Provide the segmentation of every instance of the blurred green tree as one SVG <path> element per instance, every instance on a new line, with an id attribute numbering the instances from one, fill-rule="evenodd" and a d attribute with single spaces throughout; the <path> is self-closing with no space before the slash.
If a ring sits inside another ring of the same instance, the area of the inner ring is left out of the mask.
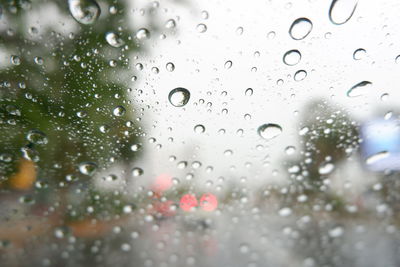
<path id="1" fill-rule="evenodd" d="M 85 207 L 84 202 L 92 203 L 99 193 L 90 186 L 92 171 L 101 171 L 114 162 L 129 164 L 139 152 L 131 152 L 130 145 L 139 142 L 140 127 L 132 121 L 135 110 L 129 98 L 130 84 L 133 73 L 128 69 L 129 55 L 139 48 L 137 39 L 132 36 L 134 31 L 130 23 L 124 23 L 128 15 L 127 1 L 115 1 L 109 0 L 100 2 L 101 14 L 93 24 L 82 24 L 72 18 L 67 1 L 45 1 L 11 0 L 2 2 L 2 26 L 0 30 L 1 51 L 10 58 L 10 62 L 3 62 L 0 67 L 0 177 L 3 194 L 18 189 L 31 190 L 37 199 L 55 200 L 44 196 L 50 192 L 63 196 L 72 188 L 83 190 L 86 196 L 77 206 Z M 40 24 L 31 23 L 39 16 Z M 110 31 L 109 40 L 105 37 Z M 85 1 L 92 4 L 97 2 Z"/>

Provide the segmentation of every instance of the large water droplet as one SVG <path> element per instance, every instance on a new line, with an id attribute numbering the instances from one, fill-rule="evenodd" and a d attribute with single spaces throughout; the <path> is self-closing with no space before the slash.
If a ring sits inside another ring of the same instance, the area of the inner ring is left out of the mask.
<path id="1" fill-rule="evenodd" d="M 143 169 L 139 168 L 140 167 L 136 167 L 132 169 L 132 175 L 135 177 L 141 176 L 144 172 Z"/>
<path id="2" fill-rule="evenodd" d="M 26 147 L 21 148 L 22 156 L 26 159 L 34 162 L 38 162 L 40 160 L 39 153 L 34 149 L 28 146 L 24 146 Z"/>
<path id="3" fill-rule="evenodd" d="M 254 91 L 253 90 L 252 88 L 247 88 L 245 92 L 245 96 L 252 96 Z"/>
<path id="4" fill-rule="evenodd" d="M 101 10 L 99 6 L 96 1 L 92 0 L 68 0 L 69 9 L 71 14 L 76 21 L 82 24 L 87 25 L 93 24 L 98 18 L 101 12 Z"/>
<path id="5" fill-rule="evenodd" d="M 205 127 L 203 125 L 199 124 L 194 127 L 194 131 L 197 133 L 204 133 L 205 131 Z"/>
<path id="6" fill-rule="evenodd" d="M 291 37 L 295 40 L 301 40 L 305 38 L 309 35 L 312 30 L 313 26 L 312 22 L 307 18 L 297 18 L 292 24 L 289 29 L 289 33 Z"/>
<path id="7" fill-rule="evenodd" d="M 307 76 L 307 72 L 304 70 L 301 70 L 297 71 L 294 75 L 294 80 L 296 81 L 300 81 L 304 80 Z"/>
<path id="8" fill-rule="evenodd" d="M 12 64 L 15 65 L 19 65 L 21 64 L 21 60 L 19 56 L 13 55 L 12 55 L 10 59 Z"/>
<path id="9" fill-rule="evenodd" d="M 175 70 L 175 66 L 172 62 L 168 62 L 166 65 L 166 67 L 167 71 L 172 72 Z"/>
<path id="10" fill-rule="evenodd" d="M 297 50 L 290 50 L 285 53 L 283 57 L 283 61 L 286 65 L 293 66 L 299 63 L 301 59 L 301 53 Z"/>
<path id="11" fill-rule="evenodd" d="M 114 108 L 113 112 L 114 116 L 118 116 L 116 117 L 123 116 L 125 114 L 126 110 L 123 106 L 118 106 Z"/>
<path id="12" fill-rule="evenodd" d="M 108 32 L 105 37 L 108 44 L 112 46 L 117 48 L 122 46 L 124 43 L 124 41 L 120 38 L 118 34 L 114 32 Z"/>
<path id="13" fill-rule="evenodd" d="M 355 11 L 357 6 L 358 0 L 332 0 L 331 7 L 330 5 L 329 12 L 329 18 L 332 23 L 336 25 L 341 25 L 345 23 L 350 20 Z"/>
<path id="14" fill-rule="evenodd" d="M 353 54 L 353 59 L 356 60 L 360 60 L 364 58 L 366 54 L 366 50 L 362 48 L 358 48 L 360 49 L 356 49 Z"/>
<path id="15" fill-rule="evenodd" d="M 169 93 L 169 94 L 168 98 L 171 104 L 176 107 L 181 107 L 185 106 L 188 102 L 190 98 L 190 91 L 184 88 L 179 87 L 174 89 Z"/>
<path id="16" fill-rule="evenodd" d="M 365 93 L 365 89 L 366 89 L 372 85 L 372 83 L 368 81 L 363 81 L 359 83 L 350 88 L 347 92 L 347 96 L 350 97 L 357 97 L 362 95 Z"/>
<path id="17" fill-rule="evenodd" d="M 176 27 L 176 23 L 174 19 L 170 19 L 166 21 L 165 26 L 166 28 L 171 29 Z"/>
<path id="18" fill-rule="evenodd" d="M 90 176 L 93 175 L 97 168 L 97 165 L 95 163 L 91 162 L 83 162 L 79 164 L 79 170 L 82 174 Z"/>
<path id="19" fill-rule="evenodd" d="M 26 137 L 28 141 L 34 144 L 43 145 L 48 143 L 48 140 L 46 136 L 43 132 L 40 131 L 35 129 L 36 130 L 30 130 L 27 135 Z"/>
<path id="20" fill-rule="evenodd" d="M 150 33 L 146 28 L 143 28 L 139 29 L 136 33 L 136 38 L 140 40 L 142 40 L 149 39 L 150 37 Z"/>
<path id="21" fill-rule="evenodd" d="M 267 140 L 269 140 L 274 138 L 278 136 L 282 133 L 282 127 L 279 125 L 271 123 L 267 123 L 269 124 L 264 124 L 259 127 L 258 130 L 258 134 L 263 138 Z"/>
<path id="22" fill-rule="evenodd" d="M 330 174 L 335 168 L 335 165 L 334 164 L 329 162 L 326 162 L 320 165 L 318 170 L 319 174 L 324 175 Z"/>
<path id="23" fill-rule="evenodd" d="M 367 165 L 371 165 L 383 159 L 388 157 L 391 154 L 387 151 L 383 151 L 376 153 L 368 157 L 365 161 Z"/>
<path id="24" fill-rule="evenodd" d="M 199 33 L 203 33 L 207 31 L 207 26 L 204 24 L 198 24 L 196 28 Z"/>

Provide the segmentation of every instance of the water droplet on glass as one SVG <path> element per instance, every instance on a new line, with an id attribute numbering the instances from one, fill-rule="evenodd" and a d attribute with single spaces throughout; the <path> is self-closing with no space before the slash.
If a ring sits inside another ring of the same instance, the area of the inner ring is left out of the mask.
<path id="1" fill-rule="evenodd" d="M 252 96 L 253 94 L 253 89 L 251 88 L 247 88 L 245 92 L 245 96 Z"/>
<path id="2" fill-rule="evenodd" d="M 366 54 L 366 50 L 362 48 L 358 48 L 360 49 L 356 49 L 353 54 L 353 59 L 356 60 L 360 60 L 364 58 Z"/>
<path id="3" fill-rule="evenodd" d="M 347 96 L 350 97 L 357 97 L 362 95 L 365 93 L 365 89 L 368 89 L 372 84 L 371 82 L 367 81 L 363 81 L 359 83 L 350 88 L 347 92 Z"/>
<path id="4" fill-rule="evenodd" d="M 391 154 L 387 151 L 383 151 L 376 153 L 368 157 L 365 161 L 367 165 L 371 165 L 383 159 L 388 157 Z"/>
<path id="5" fill-rule="evenodd" d="M 166 28 L 171 29 L 176 27 L 176 23 L 174 19 L 170 19 L 166 21 L 165 26 Z"/>
<path id="6" fill-rule="evenodd" d="M 100 132 L 105 133 L 109 132 L 111 128 L 109 125 L 101 125 L 99 128 Z"/>
<path id="7" fill-rule="evenodd" d="M 389 94 L 387 93 L 383 93 L 385 94 L 382 94 L 380 98 L 382 102 L 383 101 L 387 101 L 389 98 Z"/>
<path id="8" fill-rule="evenodd" d="M 291 37 L 295 40 L 301 40 L 305 38 L 309 35 L 312 30 L 313 26 L 312 22 L 307 18 L 298 18 L 292 23 L 289 29 L 289 33 Z"/>
<path id="9" fill-rule="evenodd" d="M 287 148 L 286 146 L 285 153 L 288 155 L 293 155 L 295 153 L 296 149 L 294 146 L 288 146 Z"/>
<path id="10" fill-rule="evenodd" d="M 279 213 L 280 216 L 285 217 L 286 217 L 292 214 L 292 210 L 290 208 L 286 207 L 282 208 L 281 208 L 278 213 Z"/>
<path id="11" fill-rule="evenodd" d="M 194 129 L 195 133 L 204 133 L 205 131 L 205 127 L 203 125 L 199 124 L 195 126 Z"/>
<path id="12" fill-rule="evenodd" d="M 123 116 L 125 114 L 126 110 L 123 106 L 118 106 L 114 108 L 113 112 L 114 116 Z"/>
<path id="13" fill-rule="evenodd" d="M 122 46 L 123 44 L 124 46 L 124 41 L 120 38 L 118 34 L 114 32 L 108 32 L 105 37 L 108 44 L 112 46 L 117 48 Z"/>
<path id="14" fill-rule="evenodd" d="M 149 39 L 150 37 L 150 33 L 146 28 L 143 28 L 139 29 L 136 33 L 136 38 L 140 40 L 142 40 Z"/>
<path id="15" fill-rule="evenodd" d="M 207 31 L 207 26 L 204 24 L 198 24 L 196 28 L 199 33 L 203 33 Z"/>
<path id="16" fill-rule="evenodd" d="M 276 34 L 274 31 L 270 31 L 267 35 L 267 38 L 271 40 L 275 38 Z"/>
<path id="17" fill-rule="evenodd" d="M 343 227 L 337 226 L 338 227 L 334 227 L 334 228 L 329 230 L 329 236 L 335 238 L 335 237 L 339 237 L 343 235 L 344 232 Z"/>
<path id="18" fill-rule="evenodd" d="M 44 61 L 42 57 L 34 57 L 34 62 L 38 65 L 43 65 Z"/>
<path id="19" fill-rule="evenodd" d="M 244 30 L 243 27 L 238 27 L 236 30 L 236 34 L 238 35 L 242 35 Z"/>
<path id="20" fill-rule="evenodd" d="M 179 87 L 172 90 L 171 91 L 168 96 L 169 101 L 173 106 L 177 107 L 181 107 L 185 106 L 188 102 L 190 98 L 190 91 L 184 88 Z"/>
<path id="21" fill-rule="evenodd" d="M 281 126 L 276 124 L 268 123 L 269 124 L 264 124 L 259 127 L 258 130 L 258 134 L 263 138 L 267 140 L 270 140 L 278 136 L 282 133 L 282 128 Z"/>
<path id="22" fill-rule="evenodd" d="M 333 163 L 327 162 L 328 163 L 324 163 L 320 165 L 318 170 L 319 174 L 324 175 L 330 174 L 335 168 L 335 165 Z"/>
<path id="23" fill-rule="evenodd" d="M 97 168 L 97 164 L 96 164 L 92 162 L 83 162 L 79 164 L 79 170 L 82 174 L 86 175 L 91 176 L 93 175 Z"/>
<path id="24" fill-rule="evenodd" d="M 99 6 L 96 1 L 92 0 L 68 0 L 69 9 L 72 16 L 76 21 L 82 24 L 87 25 L 93 24 L 98 18 L 101 12 L 101 10 Z"/>
<path id="25" fill-rule="evenodd" d="M 141 149 L 142 145 L 140 144 L 135 144 L 131 146 L 131 150 L 135 152 L 139 151 Z"/>
<path id="26" fill-rule="evenodd" d="M 169 62 L 166 64 L 166 70 L 170 72 L 173 72 L 175 69 L 175 65 L 173 63 Z"/>
<path id="27" fill-rule="evenodd" d="M 15 65 L 19 65 L 21 64 L 21 60 L 19 56 L 13 55 L 12 55 L 10 59 L 12 64 Z"/>
<path id="28" fill-rule="evenodd" d="M 141 176 L 144 172 L 141 168 L 137 167 L 136 167 L 132 169 L 132 175 L 135 177 Z"/>
<path id="29" fill-rule="evenodd" d="M 230 61 L 226 61 L 224 65 L 225 69 L 230 69 L 232 66 L 233 65 L 232 61 L 228 60 Z"/>
<path id="30" fill-rule="evenodd" d="M 48 142 L 48 140 L 46 136 L 43 132 L 40 131 L 35 129 L 36 130 L 30 130 L 27 135 L 26 137 L 28 141 L 34 144 L 43 145 L 47 144 Z"/>
<path id="31" fill-rule="evenodd" d="M 34 162 L 38 162 L 40 160 L 39 155 L 39 153 L 34 149 L 27 146 L 22 148 L 21 147 L 22 157 L 26 159 Z"/>
<path id="32" fill-rule="evenodd" d="M 300 81 L 304 80 L 307 76 L 307 72 L 304 70 L 300 70 L 296 72 L 294 76 L 294 80 L 296 81 Z"/>
<path id="33" fill-rule="evenodd" d="M 299 63 L 301 59 L 301 53 L 297 50 L 290 50 L 285 53 L 283 57 L 283 61 L 286 65 L 293 66 Z"/>
<path id="34" fill-rule="evenodd" d="M 341 25 L 345 23 L 350 20 L 355 11 L 357 6 L 358 0 L 332 0 L 332 2 L 329 9 L 329 18 L 332 23 L 336 25 Z"/>
<path id="35" fill-rule="evenodd" d="M 201 12 L 201 17 L 206 20 L 207 19 L 209 18 L 209 13 L 208 12 L 204 10 L 204 11 Z"/>

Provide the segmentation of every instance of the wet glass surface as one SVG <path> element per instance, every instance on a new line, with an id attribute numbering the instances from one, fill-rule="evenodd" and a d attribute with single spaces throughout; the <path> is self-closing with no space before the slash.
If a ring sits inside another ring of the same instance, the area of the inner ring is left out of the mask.
<path id="1" fill-rule="evenodd" d="M 399 75 L 400 65 L 399 20 L 400 2 L 395 0 L 373 1 L 362 0 L 222 1 L 37 0 L 0 0 L 0 266 L 259 266 L 276 267 L 297 266 L 400 267 L 400 110 Z"/>

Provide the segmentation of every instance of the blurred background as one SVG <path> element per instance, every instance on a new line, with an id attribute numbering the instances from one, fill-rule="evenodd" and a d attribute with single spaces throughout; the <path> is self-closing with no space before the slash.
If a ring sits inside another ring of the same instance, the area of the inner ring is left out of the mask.
<path id="1" fill-rule="evenodd" d="M 137 0 L 1 0 L 0 5 L 0 202 L 0 266 L 303 266 L 400 267 L 400 147 L 399 100 L 400 66 L 399 21 L 400 3 L 395 0 L 374 1 L 358 0 L 241 1 Z"/>

